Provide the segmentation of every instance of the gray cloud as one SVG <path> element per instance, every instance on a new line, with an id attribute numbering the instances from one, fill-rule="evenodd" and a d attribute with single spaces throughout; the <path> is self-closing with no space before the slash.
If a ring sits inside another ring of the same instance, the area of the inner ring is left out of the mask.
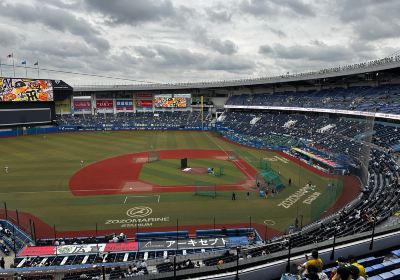
<path id="1" fill-rule="evenodd" d="M 85 57 L 93 57 L 99 55 L 96 49 L 91 48 L 82 42 L 74 42 L 62 40 L 51 40 L 43 39 L 41 40 L 31 41 L 28 43 L 23 41 L 21 44 L 20 50 L 34 54 L 38 56 L 44 53 L 44 54 L 56 57 L 61 57 L 65 59 L 76 57 L 78 58 Z"/>
<path id="2" fill-rule="evenodd" d="M 214 70 L 230 72 L 236 72 L 249 71 L 254 67 L 254 63 L 250 60 L 237 56 L 215 55 L 209 55 L 184 49 L 161 45 L 154 45 L 156 46 L 146 48 L 146 52 L 156 53 L 153 57 L 147 57 L 141 62 L 144 66 L 153 65 L 158 68 L 161 67 L 165 70 L 174 70 L 181 69 L 182 71 L 205 70 Z"/>
<path id="3" fill-rule="evenodd" d="M 301 0 L 244 0 L 240 3 L 239 7 L 242 12 L 261 17 L 264 16 L 271 16 L 276 17 L 284 15 L 294 15 L 298 16 L 311 17 L 315 16 L 315 13 L 311 7 L 311 6 L 305 3 Z"/>
<path id="4" fill-rule="evenodd" d="M 259 53 L 265 55 L 271 56 L 275 58 L 281 59 L 294 60 L 304 60 L 326 62 L 334 62 L 341 61 L 350 60 L 355 56 L 352 50 L 346 47 L 339 45 L 327 45 L 320 41 L 314 41 L 309 45 L 294 45 L 288 47 L 280 44 L 276 44 L 272 46 L 267 45 L 263 45 L 259 47 Z"/>
<path id="5" fill-rule="evenodd" d="M 340 20 L 344 23 L 349 24 L 359 39 L 367 41 L 370 40 L 376 40 L 390 38 L 396 38 L 400 36 L 400 19 L 397 12 L 400 11 L 400 2 L 395 0 L 376 1 L 372 0 L 364 0 L 361 6 L 357 1 L 345 0 L 339 0 L 334 10 L 338 14 L 340 15 Z"/>
<path id="6" fill-rule="evenodd" d="M 13 5 L 3 2 L 0 7 L 3 10 L 8 12 L 2 14 L 13 20 L 18 21 L 24 24 L 31 23 L 39 23 L 44 25 L 49 28 L 62 32 L 66 32 L 67 31 L 74 35 L 79 36 L 89 44 L 101 51 L 107 51 L 110 47 L 109 42 L 101 36 L 100 32 L 96 29 L 88 22 L 81 18 L 78 18 L 67 11 L 56 8 L 52 8 L 44 5 L 32 6 L 21 4 Z"/>
<path id="7" fill-rule="evenodd" d="M 231 22 L 232 17 L 232 13 L 226 10 L 216 10 L 213 8 L 208 8 L 204 11 L 206 11 L 207 16 L 212 22 L 221 23 Z"/>
<path id="8" fill-rule="evenodd" d="M 14 33 L 8 28 L 0 26 L 0 39 L 1 37 L 0 43 L 0 47 L 6 47 L 11 46 L 21 40 L 20 36 L 19 36 Z"/>
<path id="9" fill-rule="evenodd" d="M 194 28 L 192 32 L 194 36 L 194 40 L 200 44 L 208 47 L 217 52 L 221 54 L 231 55 L 234 54 L 238 51 L 238 47 L 235 43 L 230 40 L 222 40 L 218 38 L 211 38 L 209 34 L 206 29 L 201 27 L 196 27 L 198 28 Z"/>
<path id="10" fill-rule="evenodd" d="M 149 58 L 154 58 L 156 56 L 156 52 L 153 50 L 143 46 L 137 46 L 134 48 L 139 55 Z"/>
<path id="11" fill-rule="evenodd" d="M 97 12 L 105 16 L 106 22 L 113 24 L 131 24 L 135 25 L 144 22 L 158 21 L 162 19 L 171 17 L 175 15 L 175 9 L 171 1 L 167 0 L 162 0 L 158 1 L 152 0 L 120 0 L 116 1 L 102 0 L 85 0 L 85 3 L 89 12 Z"/>

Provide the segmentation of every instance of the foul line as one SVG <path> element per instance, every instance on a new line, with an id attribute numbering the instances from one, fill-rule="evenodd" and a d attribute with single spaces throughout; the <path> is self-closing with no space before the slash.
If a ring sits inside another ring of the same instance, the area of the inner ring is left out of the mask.
<path id="1" fill-rule="evenodd" d="M 147 197 L 157 197 L 157 203 L 161 202 L 160 201 L 160 195 L 147 195 L 143 196 L 126 196 L 123 204 L 126 204 L 128 198 L 131 197 L 135 198 L 136 197 L 142 197 L 140 198 Z"/>
<path id="2" fill-rule="evenodd" d="M 247 175 L 249 179 L 254 179 L 252 175 L 247 172 L 243 167 L 242 169 L 241 163 L 238 161 L 236 161 L 234 162 L 238 164 L 234 164 L 246 175 Z M 207 137 L 222 151 L 225 153 L 228 158 L 229 158 L 229 155 L 227 151 L 223 149 L 221 145 L 220 145 L 211 137 L 210 137 L 208 133 L 206 133 Z"/>

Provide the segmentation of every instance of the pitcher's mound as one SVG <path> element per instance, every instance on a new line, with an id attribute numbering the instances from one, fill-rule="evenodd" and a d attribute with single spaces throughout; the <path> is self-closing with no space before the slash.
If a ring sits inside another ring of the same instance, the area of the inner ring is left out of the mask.
<path id="1" fill-rule="evenodd" d="M 206 174 L 208 173 L 208 169 L 204 167 L 196 167 L 192 168 L 187 168 L 182 170 L 182 172 L 188 173 L 191 174 Z"/>

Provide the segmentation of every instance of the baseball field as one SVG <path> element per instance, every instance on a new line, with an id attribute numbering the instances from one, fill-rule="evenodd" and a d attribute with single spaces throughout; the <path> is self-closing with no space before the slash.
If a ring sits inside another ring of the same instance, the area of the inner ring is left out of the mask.
<path id="1" fill-rule="evenodd" d="M 359 193 L 358 181 L 351 177 L 334 177 L 323 173 L 298 160 L 281 153 L 249 148 L 228 141 L 211 132 L 171 131 L 119 131 L 113 132 L 81 132 L 26 136 L 0 139 L 0 203 L 0 215 L 3 219 L 6 215 L 30 233 L 36 232 L 36 237 L 54 237 L 54 228 L 57 236 L 77 236 L 97 233 L 124 232 L 131 236 L 138 231 L 158 231 L 187 229 L 192 232 L 197 229 L 252 226 L 270 237 L 282 233 L 297 220 L 304 225 L 341 207 Z M 279 177 L 285 187 L 278 192 L 265 198 L 260 196 L 256 184 L 261 172 L 261 161 L 270 163 L 270 167 Z M 185 172 L 180 169 L 181 158 L 187 158 L 189 169 Z M 213 167 L 213 173 L 208 172 Z"/>

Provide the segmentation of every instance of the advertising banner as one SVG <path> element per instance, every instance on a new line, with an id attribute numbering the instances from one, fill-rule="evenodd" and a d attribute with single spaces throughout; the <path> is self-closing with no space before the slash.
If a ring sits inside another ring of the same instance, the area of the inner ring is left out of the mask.
<path id="1" fill-rule="evenodd" d="M 137 99 L 136 102 L 136 106 L 139 107 L 153 107 L 153 100 L 151 99 Z"/>
<path id="2" fill-rule="evenodd" d="M 138 247 L 138 242 L 122 242 L 120 243 L 111 243 L 89 244 L 70 245 L 52 246 L 28 246 L 21 250 L 18 256 L 37 256 L 54 255 L 83 254 L 105 252 L 114 252 L 133 251 L 137 251 Z"/>
<path id="3" fill-rule="evenodd" d="M 121 111 L 125 110 L 128 111 L 132 111 L 133 109 L 133 101 L 131 100 L 116 100 L 116 109 L 117 111 Z"/>
<path id="4" fill-rule="evenodd" d="M 54 255 L 55 253 L 55 246 L 35 246 L 29 247 L 27 246 L 17 255 L 22 256 L 35 256 L 50 255 Z"/>
<path id="5" fill-rule="evenodd" d="M 91 101 L 89 100 L 74 100 L 73 102 L 74 110 L 90 110 L 91 108 Z"/>
<path id="6" fill-rule="evenodd" d="M 149 241 L 139 242 L 139 250 L 158 250 L 177 249 L 175 248 L 182 249 L 197 249 L 201 248 L 220 247 L 226 247 L 229 240 L 221 237 L 217 237 L 213 238 L 205 238 L 195 239 L 175 240 L 153 241 Z"/>
<path id="7" fill-rule="evenodd" d="M 153 94 L 151 93 L 136 93 L 135 95 L 137 99 L 151 99 L 153 98 Z"/>
<path id="8" fill-rule="evenodd" d="M 112 109 L 113 107 L 113 100 L 111 99 L 97 99 L 96 102 L 96 108 L 101 109 Z"/>
<path id="9" fill-rule="evenodd" d="M 137 242 L 124 242 L 120 243 L 107 243 L 104 249 L 104 252 L 114 252 L 131 251 L 137 251 L 138 247 L 138 246 Z"/>
<path id="10" fill-rule="evenodd" d="M 9 78 L 0 78 L 0 101 L 54 101 L 53 93 L 53 89 L 51 80 L 33 80 L 29 79 Z"/>
<path id="11" fill-rule="evenodd" d="M 183 108 L 187 107 L 187 99 L 183 97 L 169 97 L 171 98 L 166 97 L 156 96 L 154 99 L 154 103 L 155 107 L 160 108 Z"/>

